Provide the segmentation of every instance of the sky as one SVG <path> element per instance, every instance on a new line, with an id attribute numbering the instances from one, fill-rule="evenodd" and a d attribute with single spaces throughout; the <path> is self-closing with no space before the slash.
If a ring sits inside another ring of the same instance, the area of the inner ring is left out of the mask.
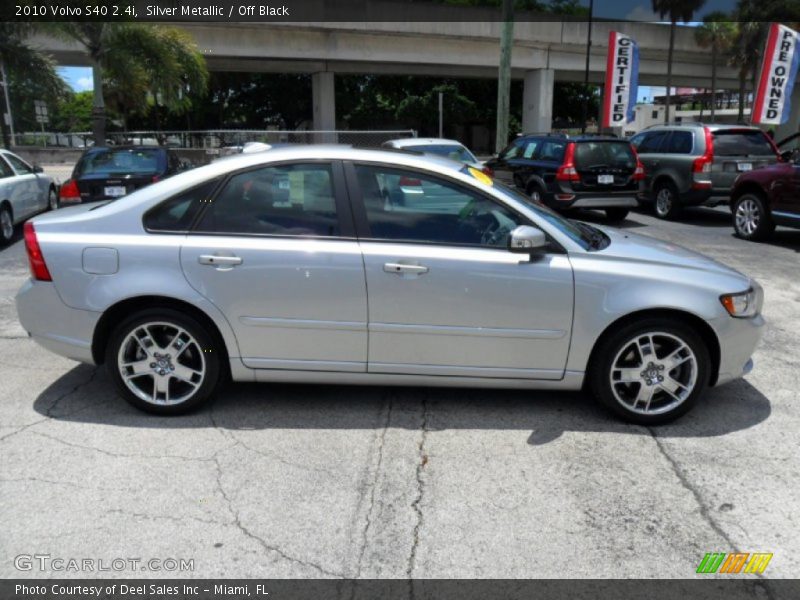
<path id="1" fill-rule="evenodd" d="M 90 67 L 58 67 L 57 72 L 70 86 L 76 92 L 89 90 L 93 90 L 92 71 Z"/>

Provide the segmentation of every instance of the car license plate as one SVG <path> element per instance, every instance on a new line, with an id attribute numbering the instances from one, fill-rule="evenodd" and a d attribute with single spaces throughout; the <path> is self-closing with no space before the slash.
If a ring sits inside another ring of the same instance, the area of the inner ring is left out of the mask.
<path id="1" fill-rule="evenodd" d="M 126 193 L 126 188 L 123 186 L 106 186 L 104 189 L 104 195 L 111 197 L 115 197 L 124 196 Z"/>
<path id="2" fill-rule="evenodd" d="M 614 180 L 614 176 L 612 175 L 598 175 L 598 183 L 601 184 L 613 184 Z"/>
<path id="3" fill-rule="evenodd" d="M 747 171 L 751 171 L 753 167 L 751 163 L 739 163 L 738 166 L 738 170 L 743 172 Z"/>

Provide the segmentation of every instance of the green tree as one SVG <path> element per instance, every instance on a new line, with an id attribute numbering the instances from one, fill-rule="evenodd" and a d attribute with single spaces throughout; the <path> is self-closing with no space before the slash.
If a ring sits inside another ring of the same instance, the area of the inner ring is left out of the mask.
<path id="1" fill-rule="evenodd" d="M 52 101 L 67 92 L 67 87 L 57 73 L 54 62 L 50 56 L 30 45 L 29 38 L 35 30 L 31 23 L 5 22 L 0 24 L 0 65 L 6 73 L 9 94 L 17 128 L 21 131 L 30 127 L 31 122 L 36 126 L 33 104 L 34 100 Z M 1 115 L 6 112 L 5 99 L 0 97 L 0 123 L 4 144 L 8 148 L 10 144 L 9 129 Z"/>
<path id="2" fill-rule="evenodd" d="M 651 0 L 653 11 L 659 14 L 662 19 L 668 18 L 670 22 L 670 30 L 667 69 L 665 123 L 669 122 L 670 116 L 670 107 L 672 80 L 672 73 L 675 33 L 678 22 L 688 22 L 692 20 L 694 13 L 700 9 L 705 3 L 705 0 Z"/>
<path id="3" fill-rule="evenodd" d="M 86 50 L 92 65 L 94 85 L 93 102 L 93 132 L 96 144 L 105 144 L 106 110 L 105 87 L 109 88 L 115 105 L 125 114 L 146 112 L 153 105 L 161 105 L 168 111 L 183 113 L 191 107 L 193 97 L 200 97 L 207 87 L 208 75 L 204 60 L 190 36 L 176 29 L 148 24 L 89 22 L 65 22 L 52 24 L 52 30 L 63 37 L 77 42 Z"/>
<path id="4" fill-rule="evenodd" d="M 52 120 L 53 128 L 58 131 L 69 132 L 77 132 L 90 130 L 92 125 L 92 107 L 93 91 L 81 91 L 83 92 L 72 93 L 61 99 L 56 106 Z"/>
<path id="5" fill-rule="evenodd" d="M 711 48 L 711 121 L 715 122 L 717 80 L 717 65 L 719 55 L 726 53 L 733 43 L 736 31 L 736 26 L 725 12 L 715 11 L 704 16 L 703 24 L 695 29 L 695 38 L 700 48 Z"/>

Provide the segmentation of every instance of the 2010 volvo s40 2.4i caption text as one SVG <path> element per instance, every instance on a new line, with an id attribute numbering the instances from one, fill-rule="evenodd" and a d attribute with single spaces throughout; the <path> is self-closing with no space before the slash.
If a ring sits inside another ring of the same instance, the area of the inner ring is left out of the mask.
<path id="1" fill-rule="evenodd" d="M 762 332 L 762 289 L 755 281 L 713 260 L 664 241 L 568 220 L 468 166 L 447 159 L 331 146 L 289 148 L 234 158 L 183 173 L 110 203 L 75 206 L 28 221 L 24 235 L 33 275 L 16 297 L 21 324 L 37 342 L 56 353 L 85 363 L 105 364 L 123 397 L 141 409 L 162 414 L 183 412 L 212 397 L 223 380 L 395 385 L 399 384 L 566 390 L 588 387 L 600 402 L 626 420 L 653 425 L 688 412 L 708 387 L 742 376 L 752 367 L 751 356 Z"/>

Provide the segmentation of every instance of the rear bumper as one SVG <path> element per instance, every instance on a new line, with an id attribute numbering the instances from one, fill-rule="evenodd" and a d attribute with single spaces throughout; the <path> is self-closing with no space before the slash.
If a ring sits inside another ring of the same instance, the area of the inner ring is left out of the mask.
<path id="1" fill-rule="evenodd" d="M 29 279 L 19 291 L 16 297 L 16 306 L 20 322 L 23 327 L 38 344 L 59 355 L 81 362 L 94 364 L 91 347 L 93 334 L 101 313 L 70 308 L 63 303 L 56 291 L 54 284 Z"/>

